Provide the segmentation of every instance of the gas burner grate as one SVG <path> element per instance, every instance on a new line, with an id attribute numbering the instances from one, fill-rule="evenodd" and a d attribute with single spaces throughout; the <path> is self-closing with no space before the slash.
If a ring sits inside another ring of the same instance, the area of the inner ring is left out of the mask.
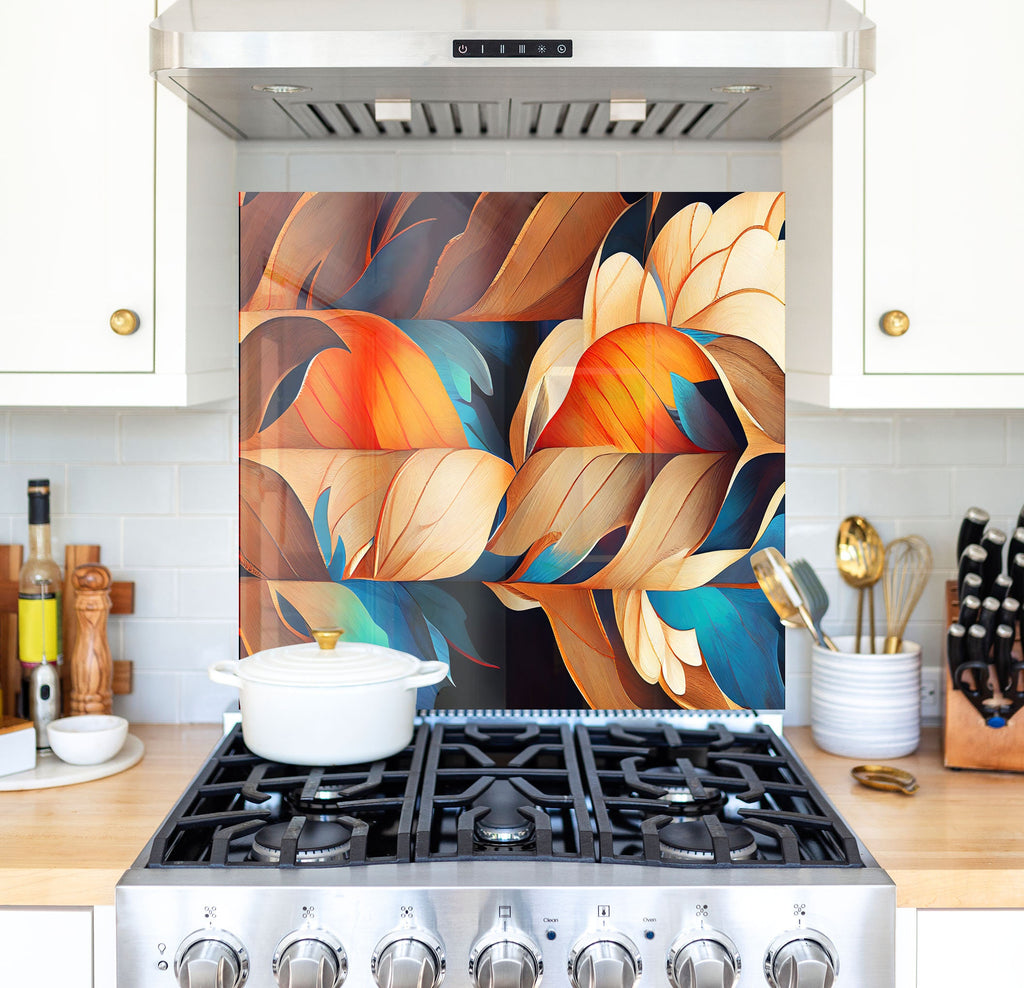
<path id="1" fill-rule="evenodd" d="M 720 725 L 709 725 L 707 730 L 679 730 L 668 724 L 576 726 L 576 735 L 598 835 L 600 861 L 680 867 L 713 865 L 720 867 L 821 865 L 863 867 L 857 841 L 819 790 L 769 727 L 759 724 L 750 732 L 734 735 Z M 704 827 L 707 839 L 707 850 L 688 855 L 660 836 L 664 828 L 678 828 L 685 819 L 684 827 Z M 755 846 L 739 855 L 726 838 L 738 828 L 751 832 Z"/>
<path id="2" fill-rule="evenodd" d="M 410 746 L 392 757 L 364 765 L 312 768 L 271 763 L 247 751 L 237 725 L 218 747 L 155 836 L 150 847 L 148 867 L 293 867 L 411 861 L 416 797 L 430 730 L 420 725 Z M 296 848 L 306 822 L 340 822 L 353 832 L 343 861 L 307 860 Z M 270 823 L 288 825 L 278 861 L 258 860 L 252 853 L 255 834 Z"/>
<path id="3" fill-rule="evenodd" d="M 518 856 L 547 860 L 595 860 L 595 842 L 572 733 L 567 725 L 469 723 L 464 725 L 435 724 L 426 760 L 415 846 L 415 860 L 461 860 Z"/>
<path id="4" fill-rule="evenodd" d="M 409 862 L 524 859 L 635 864 L 668 867 L 834 866 L 864 867 L 858 842 L 807 773 L 770 728 L 759 723 L 736 733 L 714 721 L 698 729 L 638 718 L 596 725 L 483 718 L 418 725 L 412 744 L 394 756 L 370 764 L 308 768 L 271 763 L 247 751 L 237 726 L 215 751 L 152 840 L 147 867 L 313 868 Z M 347 839 L 324 848 L 322 835 L 344 830 Z"/>

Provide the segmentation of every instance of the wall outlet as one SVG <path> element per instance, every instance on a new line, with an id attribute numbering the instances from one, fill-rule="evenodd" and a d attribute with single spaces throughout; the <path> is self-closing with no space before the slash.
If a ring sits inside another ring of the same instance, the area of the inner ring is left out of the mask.
<path id="1" fill-rule="evenodd" d="M 935 668 L 921 668 L 921 682 L 920 705 L 922 719 L 934 721 L 940 719 L 941 707 L 941 687 L 940 670 Z"/>

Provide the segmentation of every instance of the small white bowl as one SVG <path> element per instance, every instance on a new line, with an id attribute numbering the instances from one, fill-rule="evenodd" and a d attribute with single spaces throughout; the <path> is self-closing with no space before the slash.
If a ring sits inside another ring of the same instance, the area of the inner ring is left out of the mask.
<path id="1" fill-rule="evenodd" d="M 59 719 L 48 724 L 48 740 L 53 751 L 62 761 L 76 765 L 91 765 L 103 763 L 115 756 L 122 748 L 127 738 L 128 722 L 125 718 L 111 715 L 91 715 L 87 714 Z"/>

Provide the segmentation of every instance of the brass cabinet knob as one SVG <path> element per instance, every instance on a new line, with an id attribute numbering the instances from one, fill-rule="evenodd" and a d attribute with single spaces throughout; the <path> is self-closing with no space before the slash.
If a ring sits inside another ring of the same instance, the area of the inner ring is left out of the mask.
<path id="1" fill-rule="evenodd" d="M 116 334 L 124 336 L 131 335 L 138 329 L 140 324 L 138 315 L 130 309 L 118 309 L 110 316 L 110 327 Z"/>
<path id="2" fill-rule="evenodd" d="M 909 317 L 905 312 L 898 310 L 890 310 L 883 314 L 881 321 L 881 328 L 888 335 L 895 337 L 901 336 L 908 331 L 910 323 Z"/>

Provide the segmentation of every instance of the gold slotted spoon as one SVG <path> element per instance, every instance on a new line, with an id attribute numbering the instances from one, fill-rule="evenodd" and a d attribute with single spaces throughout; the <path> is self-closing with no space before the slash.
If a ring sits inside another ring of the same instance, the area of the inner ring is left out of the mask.
<path id="1" fill-rule="evenodd" d="M 885 557 L 884 545 L 876 529 L 862 516 L 849 516 L 841 522 L 837 536 L 836 551 L 837 568 L 845 582 L 859 591 L 857 610 L 856 635 L 854 652 L 859 652 L 863 625 L 863 604 L 866 590 L 869 604 L 869 652 L 875 653 L 875 626 L 873 588 L 883 574 Z"/>

